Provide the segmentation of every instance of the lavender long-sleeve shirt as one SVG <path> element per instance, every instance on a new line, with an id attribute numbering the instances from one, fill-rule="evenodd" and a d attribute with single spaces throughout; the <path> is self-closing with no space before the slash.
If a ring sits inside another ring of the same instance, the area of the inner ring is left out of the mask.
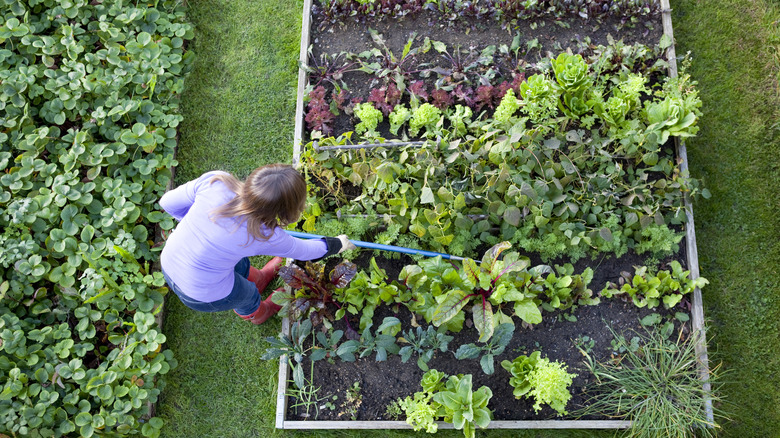
<path id="1" fill-rule="evenodd" d="M 324 240 L 306 240 L 294 238 L 278 227 L 267 241 L 258 240 L 249 235 L 245 223 L 237 226 L 238 221 L 232 218 L 211 220 L 210 213 L 234 198 L 235 194 L 221 181 L 211 182 L 212 177 L 225 172 L 212 171 L 165 194 L 159 201 L 162 208 L 180 222 L 168 239 L 161 255 L 161 265 L 165 272 L 184 294 L 198 301 L 212 302 L 228 296 L 232 290 L 234 282 L 234 267 L 244 257 L 259 255 L 287 257 L 304 260 L 316 259 L 326 254 L 327 246 Z"/>

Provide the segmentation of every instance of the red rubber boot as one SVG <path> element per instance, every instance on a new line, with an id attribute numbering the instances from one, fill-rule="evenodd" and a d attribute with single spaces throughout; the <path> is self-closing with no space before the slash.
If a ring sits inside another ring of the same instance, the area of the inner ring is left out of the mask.
<path id="1" fill-rule="evenodd" d="M 283 263 L 283 259 L 279 257 L 273 257 L 261 270 L 250 266 L 248 277 L 248 281 L 255 283 L 260 294 L 271 282 L 277 274 Z"/>
<path id="2" fill-rule="evenodd" d="M 264 323 L 269 318 L 277 313 L 281 308 L 280 306 L 272 302 L 271 298 L 275 290 L 263 301 L 260 304 L 256 311 L 249 315 L 241 315 L 234 311 L 238 316 L 245 320 L 247 320 L 257 325 Z"/>

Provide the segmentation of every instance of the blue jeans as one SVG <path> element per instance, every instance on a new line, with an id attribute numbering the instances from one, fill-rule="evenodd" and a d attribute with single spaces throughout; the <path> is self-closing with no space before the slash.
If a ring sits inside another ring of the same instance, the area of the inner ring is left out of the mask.
<path id="1" fill-rule="evenodd" d="M 184 294 L 180 289 L 163 270 L 164 277 L 171 290 L 176 294 L 182 303 L 193 310 L 205 312 L 215 312 L 233 309 L 240 315 L 246 316 L 256 311 L 259 307 L 262 301 L 261 296 L 255 284 L 251 282 L 247 279 L 250 266 L 250 262 L 248 258 L 243 258 L 236 265 L 234 269 L 235 274 L 234 285 L 232 291 L 228 296 L 213 302 L 202 302 L 191 298 Z"/>

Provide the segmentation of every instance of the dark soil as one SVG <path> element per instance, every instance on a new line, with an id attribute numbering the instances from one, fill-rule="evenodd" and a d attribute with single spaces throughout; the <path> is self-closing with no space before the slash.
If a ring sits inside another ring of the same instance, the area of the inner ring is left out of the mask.
<path id="1" fill-rule="evenodd" d="M 488 406 L 493 411 L 495 420 L 534 420 L 559 418 L 553 410 L 546 406 L 537 414 L 532 409 L 533 399 L 515 399 L 509 382 L 510 374 L 499 365 L 502 360 L 512 360 L 517 356 L 539 350 L 544 357 L 566 363 L 569 372 L 578 374 L 570 388 L 573 397 L 567 406 L 569 413 L 586 406 L 589 397 L 585 392 L 591 379 L 583 363 L 584 358 L 574 342 L 586 336 L 595 342 L 590 353 L 596 360 L 605 361 L 616 356 L 611 345 L 613 338 L 608 326 L 629 339 L 646 330 L 640 323 L 640 319 L 652 313 L 659 313 L 667 320 L 674 320 L 676 328 L 682 327 L 674 318 L 676 312 L 688 313 L 690 302 L 686 299 L 677 307 L 671 310 L 638 308 L 630 301 L 615 298 L 602 300 L 601 304 L 594 306 L 581 306 L 564 311 L 543 312 L 543 322 L 530 328 L 522 327 L 520 321 L 515 318 L 516 327 L 514 336 L 504 353 L 495 359 L 495 371 L 493 375 L 485 375 L 478 360 L 456 360 L 453 355 L 460 345 L 477 342 L 478 333 L 472 326 L 469 314 L 463 332 L 455 334 L 447 352 L 438 352 L 428 366 L 451 375 L 458 374 L 473 374 L 474 389 L 484 385 L 491 388 L 493 396 Z M 399 355 L 390 355 L 387 362 L 376 362 L 372 356 L 350 363 L 337 360 L 332 364 L 325 361 L 315 362 L 314 381 L 323 397 L 337 396 L 333 410 L 322 410 L 316 420 L 351 420 L 353 416 L 350 407 L 356 407 L 355 420 L 393 420 L 385 415 L 388 404 L 399 397 L 403 398 L 421 390 L 419 385 L 423 372 L 417 365 L 415 355 L 406 363 L 402 363 Z M 643 264 L 643 256 L 628 254 L 617 259 L 609 257 L 599 261 L 583 260 L 575 264 L 575 273 L 580 273 L 587 266 L 593 267 L 595 272 L 590 288 L 597 292 L 609 281 L 616 282 L 622 271 L 633 272 L 633 266 Z M 374 319 L 374 326 L 378 326 L 385 316 L 396 316 L 402 321 L 403 330 L 412 329 L 412 314 L 403 307 L 396 313 L 387 306 L 377 309 Z M 387 270 L 390 278 L 395 278 L 404 265 L 413 262 L 407 255 L 398 260 L 389 259 L 379 255 L 377 261 L 378 265 Z M 347 391 L 355 382 L 360 384 L 361 403 L 348 402 Z M 373 251 L 364 251 L 354 262 L 363 267 L 367 266 Z M 302 410 L 297 412 L 291 407 L 288 411 L 288 420 L 308 419 Z M 343 320 L 333 324 L 336 329 L 346 329 Z M 417 317 L 415 321 L 426 327 L 425 319 Z M 685 260 L 682 251 L 672 259 Z M 304 368 L 308 372 L 309 366 L 305 363 Z"/>
<path id="2" fill-rule="evenodd" d="M 417 40 L 421 42 L 425 37 L 446 43 L 448 47 L 463 46 L 485 47 L 489 45 L 511 44 L 515 35 L 521 34 L 521 47 L 525 47 L 526 42 L 536 38 L 542 47 L 541 53 L 560 51 L 569 48 L 575 49 L 589 37 L 591 45 L 608 44 L 608 35 L 627 44 L 641 43 L 649 45 L 658 43 L 663 32 L 660 19 L 653 23 L 640 24 L 632 28 L 619 25 L 621 19 L 613 18 L 604 19 L 601 23 L 575 18 L 565 23 L 552 20 L 522 21 L 512 28 L 503 28 L 498 22 L 486 24 L 477 29 L 468 25 L 451 27 L 437 20 L 438 13 L 427 11 L 402 20 L 381 20 L 369 23 L 361 23 L 351 22 L 338 25 L 326 25 L 320 30 L 320 23 L 315 20 L 312 24 L 310 40 L 314 48 L 313 53 L 316 57 L 321 53 L 335 54 L 344 51 L 358 53 L 375 47 L 367 30 L 373 28 L 384 36 L 388 47 L 395 53 L 399 53 L 412 33 L 417 32 Z"/>

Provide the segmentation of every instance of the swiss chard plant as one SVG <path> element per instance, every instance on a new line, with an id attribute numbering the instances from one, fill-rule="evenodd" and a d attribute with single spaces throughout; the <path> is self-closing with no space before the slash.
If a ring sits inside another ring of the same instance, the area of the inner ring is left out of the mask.
<path id="1" fill-rule="evenodd" d="M 485 342 L 490 339 L 496 326 L 503 323 L 513 324 L 511 316 L 516 316 L 529 325 L 540 323 L 542 319 L 540 305 L 549 310 L 569 307 L 575 303 L 588 304 L 598 303 L 587 286 L 592 276 L 592 270 L 587 270 L 580 276 L 573 276 L 573 268 L 569 265 L 558 268 L 560 278 L 549 266 L 541 265 L 528 269 L 531 260 L 514 252 L 507 253 L 500 259 L 502 252 L 512 246 L 507 241 L 494 246 L 485 253 L 480 263 L 466 257 L 461 268 L 437 258 L 422 261 L 417 265 L 405 266 L 399 277 L 416 292 L 417 300 L 409 306 L 424 315 L 426 319 L 435 325 L 458 331 L 462 328 L 464 307 L 470 306 L 473 322 L 480 335 L 479 342 Z"/>
<path id="2" fill-rule="evenodd" d="M 363 330 L 370 325 L 376 309 L 380 304 L 393 305 L 407 304 L 413 299 L 411 290 L 395 281 L 387 282 L 388 277 L 385 271 L 376 264 L 376 260 L 372 257 L 370 264 L 370 270 L 368 274 L 365 270 L 358 271 L 348 286 L 334 291 L 334 298 L 342 304 L 340 309 L 336 312 L 335 316 L 338 320 L 347 314 L 356 315 L 360 314 L 359 329 Z"/>
<path id="3" fill-rule="evenodd" d="M 690 279 L 690 271 L 684 271 L 679 261 L 671 261 L 670 266 L 672 271 L 662 270 L 655 275 L 649 273 L 646 266 L 636 267 L 633 275 L 627 272 L 622 272 L 617 284 L 609 282 L 601 292 L 601 296 L 608 298 L 619 296 L 631 299 L 636 306 L 641 307 L 655 308 L 662 303 L 666 309 L 676 306 L 682 300 L 684 296 L 693 292 L 695 288 L 701 288 L 710 282 L 701 276 L 695 279 Z"/>
<path id="4" fill-rule="evenodd" d="M 307 316 L 315 326 L 324 323 L 328 325 L 334 319 L 333 310 L 329 305 L 338 303 L 334 300 L 334 290 L 347 287 L 356 274 L 358 268 L 353 263 L 345 261 L 339 264 L 326 276 L 325 271 L 325 266 L 320 263 L 307 262 L 304 269 L 295 264 L 280 268 L 279 275 L 291 289 L 287 291 L 279 291 L 272 296 L 273 301 L 282 306 L 280 313 L 296 321 Z"/>

